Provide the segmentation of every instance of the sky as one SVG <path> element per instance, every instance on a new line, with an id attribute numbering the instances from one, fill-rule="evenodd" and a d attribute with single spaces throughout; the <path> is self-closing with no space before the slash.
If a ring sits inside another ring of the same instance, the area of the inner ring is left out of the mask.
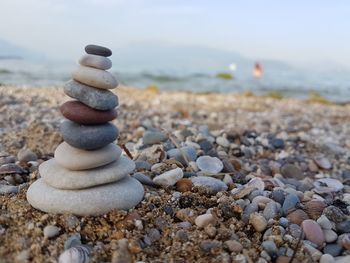
<path id="1" fill-rule="evenodd" d="M 26 48 L 42 52 L 49 58 L 58 59 L 68 59 L 81 53 L 82 47 L 89 43 L 96 43 L 115 48 L 122 47 L 137 43 L 148 45 L 155 44 L 208 47 L 237 52 L 249 58 L 273 59 L 298 64 L 307 64 L 332 63 L 350 68 L 350 36 L 348 32 L 350 27 L 350 2 L 342 0 L 333 1 L 325 0 L 295 0 L 291 1 L 269 0 L 244 0 L 240 1 L 230 0 L 113 0 L 0 0 L 0 38 Z"/>

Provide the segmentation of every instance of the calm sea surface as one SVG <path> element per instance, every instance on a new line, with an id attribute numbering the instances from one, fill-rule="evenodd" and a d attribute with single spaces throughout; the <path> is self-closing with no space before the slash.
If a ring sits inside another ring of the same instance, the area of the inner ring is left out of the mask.
<path id="1" fill-rule="evenodd" d="M 238 92 L 251 91 L 260 95 L 268 94 L 276 91 L 288 97 L 307 98 L 312 91 L 315 91 L 329 100 L 336 102 L 346 102 L 350 101 L 350 74 L 345 72 L 308 72 L 300 70 L 290 70 L 271 67 L 265 68 L 263 78 L 258 80 L 253 79 L 251 69 L 243 69 L 238 68 L 233 74 L 233 79 L 223 79 L 216 76 L 217 72 L 184 72 L 164 69 L 160 70 L 112 70 L 113 74 L 117 75 L 119 81 L 123 84 L 140 88 L 144 88 L 150 85 L 155 85 L 162 90 L 183 90 L 195 92 Z M 19 60 L 0 60 L 0 85 L 43 86 L 61 86 L 66 81 L 70 79 L 70 73 L 74 68 L 75 64 L 59 63 L 36 63 Z M 231 73 L 227 69 L 225 72 Z"/>

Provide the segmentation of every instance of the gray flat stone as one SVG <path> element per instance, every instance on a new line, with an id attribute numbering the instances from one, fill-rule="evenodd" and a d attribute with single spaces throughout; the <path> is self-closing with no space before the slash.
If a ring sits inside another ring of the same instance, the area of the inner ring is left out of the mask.
<path id="1" fill-rule="evenodd" d="M 70 189 L 70 190 L 87 188 L 103 184 L 114 182 L 120 180 L 126 176 L 134 170 L 135 166 L 134 162 L 127 158 L 128 157 L 121 156 L 118 160 L 114 162 L 104 166 L 93 169 L 87 170 L 77 171 L 73 171 L 66 169 L 58 164 L 55 159 L 51 159 L 43 163 L 39 167 L 39 172 L 41 176 L 47 184 L 53 187 L 60 189 Z"/>
<path id="2" fill-rule="evenodd" d="M 110 123 L 103 124 L 99 125 L 81 125 L 68 120 L 66 120 L 61 124 L 60 129 L 63 137 L 66 142 L 72 146 L 81 149 L 88 150 L 92 150 L 96 149 L 101 148 L 116 140 L 119 135 L 119 131 L 116 126 Z"/>
<path id="3" fill-rule="evenodd" d="M 110 72 L 90 67 L 82 66 L 80 66 L 72 72 L 72 78 L 77 81 L 84 84 L 97 88 L 104 89 L 113 89 L 117 87 L 118 83 L 116 79 Z"/>
<path id="4" fill-rule="evenodd" d="M 90 107 L 99 110 L 110 110 L 118 106 L 118 98 L 115 94 L 108 90 L 100 89 L 88 86 L 78 82 L 74 80 L 71 80 L 64 84 L 64 90 L 65 94 L 80 101 L 81 102 Z"/>
<path id="5" fill-rule="evenodd" d="M 117 182 L 96 187 L 79 190 L 62 190 L 51 187 L 45 183 L 43 179 L 39 179 L 30 186 L 27 192 L 27 201 L 35 208 L 48 213 L 58 213 L 80 215 L 78 216 L 100 215 L 104 214 L 114 209 L 128 210 L 134 207 L 143 199 L 144 191 L 143 186 L 135 179 L 129 176 Z"/>
<path id="6" fill-rule="evenodd" d="M 110 69 L 112 67 L 112 63 L 111 60 L 105 57 L 96 55 L 88 54 L 86 54 L 81 57 L 79 61 L 79 64 L 84 66 L 98 68 L 96 69 L 106 70 Z"/>
<path id="7" fill-rule="evenodd" d="M 83 170 L 90 169 L 106 165 L 115 161 L 121 156 L 122 151 L 120 147 L 115 144 L 109 144 L 101 149 L 86 151 L 88 150 L 82 150 L 71 146 L 67 143 L 63 142 L 56 148 L 54 156 L 57 163 L 61 166 L 69 170 Z"/>

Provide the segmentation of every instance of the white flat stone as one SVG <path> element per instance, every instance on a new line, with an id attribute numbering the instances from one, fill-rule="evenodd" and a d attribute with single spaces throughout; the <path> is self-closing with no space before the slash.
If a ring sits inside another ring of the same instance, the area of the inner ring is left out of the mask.
<path id="1" fill-rule="evenodd" d="M 49 185 L 55 188 L 62 189 L 81 189 L 95 186 L 108 183 L 114 182 L 120 180 L 125 177 L 131 172 L 135 169 L 135 165 L 133 161 L 126 157 L 121 156 L 118 160 L 105 166 L 104 166 L 89 170 L 75 171 L 71 171 L 59 165 L 55 160 L 56 159 L 51 159 L 43 163 L 39 166 L 39 172 L 44 181 Z"/>
<path id="2" fill-rule="evenodd" d="M 144 190 L 141 184 L 135 179 L 129 176 L 117 182 L 96 187 L 79 190 L 62 190 L 51 187 L 45 183 L 43 179 L 39 179 L 30 186 L 27 192 L 27 200 L 33 207 L 42 211 L 50 213 L 64 213 L 77 215 L 81 216 L 98 215 L 104 214 L 114 209 L 128 210 L 136 206 L 143 198 Z"/>
<path id="3" fill-rule="evenodd" d="M 103 56 L 94 55 L 90 54 L 86 54 L 82 56 L 79 61 L 79 64 L 83 66 L 91 67 L 103 70 L 107 70 L 111 68 L 112 67 L 112 63 L 110 59 Z"/>
<path id="4" fill-rule="evenodd" d="M 110 72 L 90 67 L 80 66 L 77 69 L 72 72 L 72 75 L 73 79 L 79 82 L 96 88 L 105 89 L 113 89 L 117 87 L 118 83 L 116 79 Z"/>
<path id="5" fill-rule="evenodd" d="M 110 163 L 117 160 L 121 155 L 122 151 L 120 147 L 115 144 L 110 144 L 102 148 L 95 150 L 84 150 L 73 147 L 67 143 L 63 141 L 56 149 L 54 155 L 56 162 L 61 166 L 69 170 L 84 170 L 99 167 Z"/>

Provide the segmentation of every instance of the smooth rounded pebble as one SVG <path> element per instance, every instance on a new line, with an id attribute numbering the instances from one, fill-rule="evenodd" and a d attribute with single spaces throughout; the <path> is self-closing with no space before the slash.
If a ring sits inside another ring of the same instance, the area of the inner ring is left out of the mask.
<path id="1" fill-rule="evenodd" d="M 200 156 L 196 161 L 196 163 L 199 169 L 204 172 L 206 173 L 215 174 L 220 173 L 223 168 L 223 164 L 221 160 L 216 157 L 206 156 Z"/>
<path id="2" fill-rule="evenodd" d="M 157 176 L 153 178 L 153 182 L 158 185 L 165 186 L 163 187 L 171 186 L 175 185 L 177 181 L 179 181 L 182 177 L 183 179 L 183 172 L 181 168 L 175 168 L 175 169 L 168 171 Z"/>
<path id="3" fill-rule="evenodd" d="M 210 224 L 215 225 L 216 221 L 215 217 L 211 214 L 204 214 L 196 217 L 195 222 L 195 223 L 198 227 L 203 228 Z"/>
<path id="4" fill-rule="evenodd" d="M 114 182 L 120 180 L 125 177 L 131 172 L 133 171 L 135 167 L 134 162 L 127 158 L 128 157 L 121 156 L 118 160 L 107 165 L 93 169 L 88 170 L 76 171 L 72 171 L 62 167 L 56 162 L 54 158 L 47 161 L 43 163 L 39 166 L 39 172 L 45 183 L 53 187 L 60 189 L 70 189 L 70 190 L 87 188 L 103 184 Z"/>
<path id="5" fill-rule="evenodd" d="M 228 186 L 223 182 L 215 178 L 204 176 L 199 176 L 195 177 L 192 177 L 190 178 L 194 186 L 203 187 L 207 188 L 210 192 L 215 194 L 216 193 L 220 191 L 226 191 L 228 188 Z"/>
<path id="6" fill-rule="evenodd" d="M 80 149 L 91 150 L 97 149 L 106 146 L 117 139 L 119 135 L 119 131 L 116 126 L 110 123 L 103 124 L 99 125 L 81 125 L 68 120 L 66 120 L 61 124 L 60 128 L 64 141 L 65 141 L 72 146 Z"/>
<path id="7" fill-rule="evenodd" d="M 95 150 L 88 151 L 79 149 L 71 146 L 67 143 L 63 141 L 56 149 L 54 155 L 56 162 L 61 166 L 69 170 L 84 170 L 99 167 L 108 164 L 117 160 L 121 155 L 122 151 L 120 147 L 112 143 L 102 148 Z"/>
<path id="8" fill-rule="evenodd" d="M 128 176 L 121 180 L 111 184 L 107 184 L 96 187 L 79 190 L 62 190 L 51 187 L 45 183 L 43 179 L 39 179 L 30 186 L 27 192 L 27 200 L 35 208 L 48 213 L 68 213 L 81 216 L 98 215 L 104 214 L 114 209 L 128 210 L 136 206 L 143 198 L 144 190 L 141 184 L 135 179 L 129 176 Z"/>
<path id="9" fill-rule="evenodd" d="M 322 246 L 325 241 L 324 233 L 323 232 L 320 226 L 314 220 L 306 219 L 308 220 L 304 220 L 301 225 L 307 239 L 314 243 L 320 247 Z"/>
<path id="10" fill-rule="evenodd" d="M 109 49 L 105 47 L 97 45 L 91 44 L 90 44 L 85 47 L 85 49 L 86 53 L 91 54 L 107 57 L 111 56 L 112 55 L 112 51 Z"/>
<path id="11" fill-rule="evenodd" d="M 52 225 L 47 225 L 49 226 L 46 226 L 43 230 L 44 237 L 48 238 L 52 238 L 58 235 L 60 230 L 61 229 L 56 226 Z"/>
<path id="12" fill-rule="evenodd" d="M 146 131 L 143 135 L 143 144 L 148 145 L 150 145 L 160 143 L 167 140 L 169 138 L 164 133 L 156 131 Z"/>
<path id="13" fill-rule="evenodd" d="M 266 219 L 261 214 L 257 213 L 252 213 L 250 216 L 249 222 L 250 222 L 257 232 L 262 232 L 266 229 L 267 225 L 268 224 Z"/>
<path id="14" fill-rule="evenodd" d="M 96 55 L 90 54 L 86 54 L 82 56 L 79 61 L 79 64 L 83 66 L 91 67 L 103 70 L 107 70 L 111 68 L 112 67 L 112 63 L 111 60 L 103 56 Z"/>
<path id="15" fill-rule="evenodd" d="M 87 106 L 79 101 L 68 101 L 60 106 L 60 110 L 63 116 L 68 119 L 74 122 L 85 125 L 102 124 L 111 121 L 117 117 L 117 110 L 113 109 L 105 111 L 97 110 Z"/>
<path id="16" fill-rule="evenodd" d="M 113 89 L 117 87 L 118 83 L 116 79 L 110 72 L 102 70 L 89 67 L 81 66 L 80 65 L 77 69 L 72 72 L 72 78 L 77 81 L 82 83 L 96 88 L 105 89 Z"/>
<path id="17" fill-rule="evenodd" d="M 108 90 L 94 88 L 83 84 L 73 80 L 70 80 L 64 84 L 64 90 L 65 94 L 71 97 L 76 99 L 81 102 L 90 107 L 99 110 L 109 110 L 114 108 L 118 106 L 118 98 L 115 94 Z"/>

